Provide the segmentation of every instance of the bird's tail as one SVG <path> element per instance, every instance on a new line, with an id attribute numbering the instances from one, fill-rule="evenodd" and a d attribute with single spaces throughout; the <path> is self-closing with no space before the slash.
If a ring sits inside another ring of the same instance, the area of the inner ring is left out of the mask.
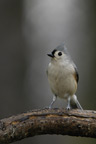
<path id="1" fill-rule="evenodd" d="M 70 105 L 72 109 L 79 109 L 83 110 L 83 109 L 78 100 L 76 95 L 73 95 L 70 100 Z"/>

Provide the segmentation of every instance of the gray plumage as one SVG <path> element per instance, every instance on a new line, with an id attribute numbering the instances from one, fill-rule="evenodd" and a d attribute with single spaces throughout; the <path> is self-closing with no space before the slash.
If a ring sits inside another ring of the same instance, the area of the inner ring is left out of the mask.
<path id="1" fill-rule="evenodd" d="M 57 51 L 62 51 L 66 54 L 69 55 L 68 51 L 64 43 L 62 43 L 62 44 L 56 47 L 52 52 L 53 54 Z"/>
<path id="2" fill-rule="evenodd" d="M 73 108 L 78 108 L 82 109 L 81 105 L 79 103 L 75 94 L 77 89 L 77 83 L 79 79 L 79 77 L 76 66 L 72 60 L 68 52 L 66 47 L 65 46 L 63 42 L 62 44 L 57 47 L 53 50 L 51 54 L 49 54 L 47 55 L 51 57 L 51 62 L 49 64 L 47 72 L 49 84 L 52 91 L 54 95 L 53 100 L 50 106 L 51 107 L 55 101 L 57 96 L 61 98 L 62 98 L 66 99 L 68 103 L 67 107 L 68 109 Z"/>
<path id="3" fill-rule="evenodd" d="M 63 43 L 55 48 L 57 49 L 55 50 L 60 51 L 64 51 L 65 54 L 68 54 L 68 52 L 67 48 L 66 48 L 64 43 Z"/>

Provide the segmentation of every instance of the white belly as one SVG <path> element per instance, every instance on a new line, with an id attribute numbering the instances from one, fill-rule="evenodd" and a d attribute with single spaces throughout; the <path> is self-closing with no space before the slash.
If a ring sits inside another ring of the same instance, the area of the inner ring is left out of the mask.
<path id="1" fill-rule="evenodd" d="M 52 66 L 49 66 L 48 71 L 48 79 L 52 92 L 57 96 L 61 98 L 67 98 L 69 96 L 73 96 L 71 95 L 75 94 L 77 88 L 77 84 L 73 75 L 74 74 L 74 70 L 73 68 L 69 70 L 70 67 L 65 67 L 67 68 L 61 67 L 54 67 L 54 65 L 50 65 Z"/>

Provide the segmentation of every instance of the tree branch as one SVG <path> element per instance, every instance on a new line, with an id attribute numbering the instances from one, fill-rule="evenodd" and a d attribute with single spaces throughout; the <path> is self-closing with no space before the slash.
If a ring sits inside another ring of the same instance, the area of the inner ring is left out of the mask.
<path id="1" fill-rule="evenodd" d="M 14 116 L 0 120 L 0 143 L 11 143 L 25 138 L 34 136 L 38 135 L 49 134 L 58 134 L 65 135 L 76 136 L 87 137 L 96 138 L 96 111 L 92 111 L 84 110 L 85 111 L 77 110 L 71 110 L 59 109 L 55 108 L 57 109 L 34 110 L 29 112 L 24 113 Z"/>

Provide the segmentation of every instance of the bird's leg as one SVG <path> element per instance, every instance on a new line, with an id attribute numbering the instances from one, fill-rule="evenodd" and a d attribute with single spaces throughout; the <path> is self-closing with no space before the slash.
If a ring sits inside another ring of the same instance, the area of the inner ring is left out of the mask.
<path id="1" fill-rule="evenodd" d="M 66 106 L 67 110 L 70 110 L 71 106 L 70 108 L 70 97 L 69 95 L 67 102 L 67 108 Z"/>
<path id="2" fill-rule="evenodd" d="M 49 109 L 53 108 L 52 107 L 52 106 L 56 100 L 57 97 L 54 95 L 53 94 L 53 99 L 50 105 L 49 104 Z"/>
<path id="3" fill-rule="evenodd" d="M 78 100 L 76 95 L 74 95 L 74 97 L 76 104 L 79 109 L 83 110 L 83 109 Z"/>

